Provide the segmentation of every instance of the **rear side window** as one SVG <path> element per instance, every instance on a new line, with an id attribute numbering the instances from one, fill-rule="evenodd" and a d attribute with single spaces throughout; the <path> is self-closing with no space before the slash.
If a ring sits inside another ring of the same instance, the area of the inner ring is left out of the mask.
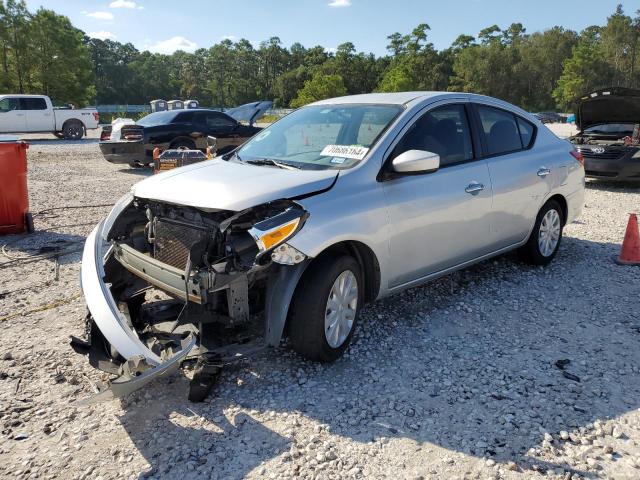
<path id="1" fill-rule="evenodd" d="M 534 126 L 528 121 L 516 116 L 517 123 L 523 148 L 529 148 L 532 143 L 534 135 Z"/>
<path id="2" fill-rule="evenodd" d="M 42 98 L 22 98 L 21 101 L 22 106 L 21 110 L 46 110 L 47 108 L 46 101 Z"/>
<path id="3" fill-rule="evenodd" d="M 518 128 L 515 117 L 512 113 L 496 108 L 484 106 L 478 106 L 478 111 L 488 150 L 489 155 L 494 155 L 521 150 L 522 144 Z"/>
<path id="4" fill-rule="evenodd" d="M 175 118 L 174 117 L 173 123 L 188 123 L 193 121 L 193 112 L 186 112 L 178 114 Z"/>

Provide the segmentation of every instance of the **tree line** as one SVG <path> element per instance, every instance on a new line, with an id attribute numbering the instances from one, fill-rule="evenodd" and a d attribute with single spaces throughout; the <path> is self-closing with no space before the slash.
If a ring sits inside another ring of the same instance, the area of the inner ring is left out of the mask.
<path id="1" fill-rule="evenodd" d="M 80 104 L 142 104 L 156 98 L 196 99 L 203 105 L 227 107 L 264 99 L 273 100 L 278 107 L 297 107 L 322 98 L 377 91 L 438 90 L 473 92 L 498 97 L 532 111 L 571 109 L 578 97 L 594 89 L 613 86 L 640 88 L 639 58 L 640 54 L 640 10 L 632 17 L 626 14 L 620 4 L 604 23 L 577 32 L 557 26 L 541 32 L 528 33 L 522 23 L 514 23 L 505 29 L 493 24 L 474 36 L 462 34 L 447 49 L 437 50 L 429 40 L 430 25 L 423 23 L 407 34 L 395 33 L 388 36 L 388 54 L 381 56 L 357 51 L 351 42 L 342 43 L 333 53 L 320 46 L 307 48 L 297 42 L 286 48 L 277 36 L 255 46 L 245 38 L 235 42 L 228 39 L 191 53 L 179 51 L 169 55 L 140 51 L 131 44 L 91 38 L 72 25 L 68 18 L 42 8 L 31 14 L 23 0 L 0 0 L 0 92 L 37 93 L 49 95 L 58 101 Z"/>

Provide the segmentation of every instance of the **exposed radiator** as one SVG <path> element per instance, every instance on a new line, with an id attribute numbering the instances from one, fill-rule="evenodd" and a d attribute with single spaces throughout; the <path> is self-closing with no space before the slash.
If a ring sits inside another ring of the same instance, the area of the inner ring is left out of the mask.
<path id="1" fill-rule="evenodd" d="M 155 236 L 154 253 L 154 258 L 162 262 L 180 269 L 184 270 L 186 266 L 190 250 L 198 241 L 206 238 L 207 234 L 207 230 L 175 223 L 169 220 L 156 219 L 154 231 Z"/>

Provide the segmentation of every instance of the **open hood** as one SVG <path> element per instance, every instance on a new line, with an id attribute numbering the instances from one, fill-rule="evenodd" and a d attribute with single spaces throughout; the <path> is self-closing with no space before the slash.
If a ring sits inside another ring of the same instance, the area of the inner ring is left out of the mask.
<path id="1" fill-rule="evenodd" d="M 307 195 L 330 188 L 335 181 L 338 174 L 337 170 L 290 170 L 269 166 L 253 165 L 227 161 L 218 158 L 171 170 L 161 174 L 155 175 L 135 185 L 132 193 L 138 197 L 179 205 L 189 206 L 205 210 L 225 210 L 238 211 L 265 203 L 270 201 Z"/>
<path id="2" fill-rule="evenodd" d="M 239 122 L 243 121 L 247 122 L 251 125 L 264 115 L 266 111 L 272 108 L 272 101 L 260 101 L 250 103 L 226 110 L 225 113 L 232 117 Z"/>
<path id="3" fill-rule="evenodd" d="M 591 126 L 600 124 L 613 123 L 640 123 L 640 90 L 615 87 L 614 88 L 602 89 L 586 95 L 581 98 L 576 119 L 576 124 L 581 131 Z"/>

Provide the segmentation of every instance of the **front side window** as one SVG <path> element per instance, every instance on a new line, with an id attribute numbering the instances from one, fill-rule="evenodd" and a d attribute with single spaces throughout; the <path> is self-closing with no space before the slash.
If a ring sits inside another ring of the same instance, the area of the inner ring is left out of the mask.
<path id="1" fill-rule="evenodd" d="M 5 98 L 1 100 L 0 101 L 0 112 L 6 112 L 14 110 L 19 110 L 19 100 L 16 98 Z"/>
<path id="2" fill-rule="evenodd" d="M 47 110 L 46 101 L 42 98 L 31 98 L 27 97 L 21 99 L 22 105 L 22 110 Z"/>
<path id="3" fill-rule="evenodd" d="M 478 105 L 478 111 L 489 155 L 496 155 L 521 150 L 523 147 L 515 116 L 510 112 L 496 108 L 480 105 Z"/>
<path id="4" fill-rule="evenodd" d="M 425 114 L 413 124 L 395 148 L 392 157 L 395 157 L 408 150 L 419 150 L 437 153 L 440 157 L 440 163 L 441 167 L 467 161 L 473 159 L 473 147 L 465 107 L 459 104 L 443 106 L 430 111 Z"/>
<path id="5" fill-rule="evenodd" d="M 239 159 L 248 161 L 266 159 L 289 163 L 304 169 L 340 169 L 351 168 L 364 159 L 367 154 L 385 130 L 401 112 L 402 107 L 395 105 L 341 104 L 343 105 L 321 105 L 304 107 L 293 112 L 259 133 L 237 152 Z"/>

